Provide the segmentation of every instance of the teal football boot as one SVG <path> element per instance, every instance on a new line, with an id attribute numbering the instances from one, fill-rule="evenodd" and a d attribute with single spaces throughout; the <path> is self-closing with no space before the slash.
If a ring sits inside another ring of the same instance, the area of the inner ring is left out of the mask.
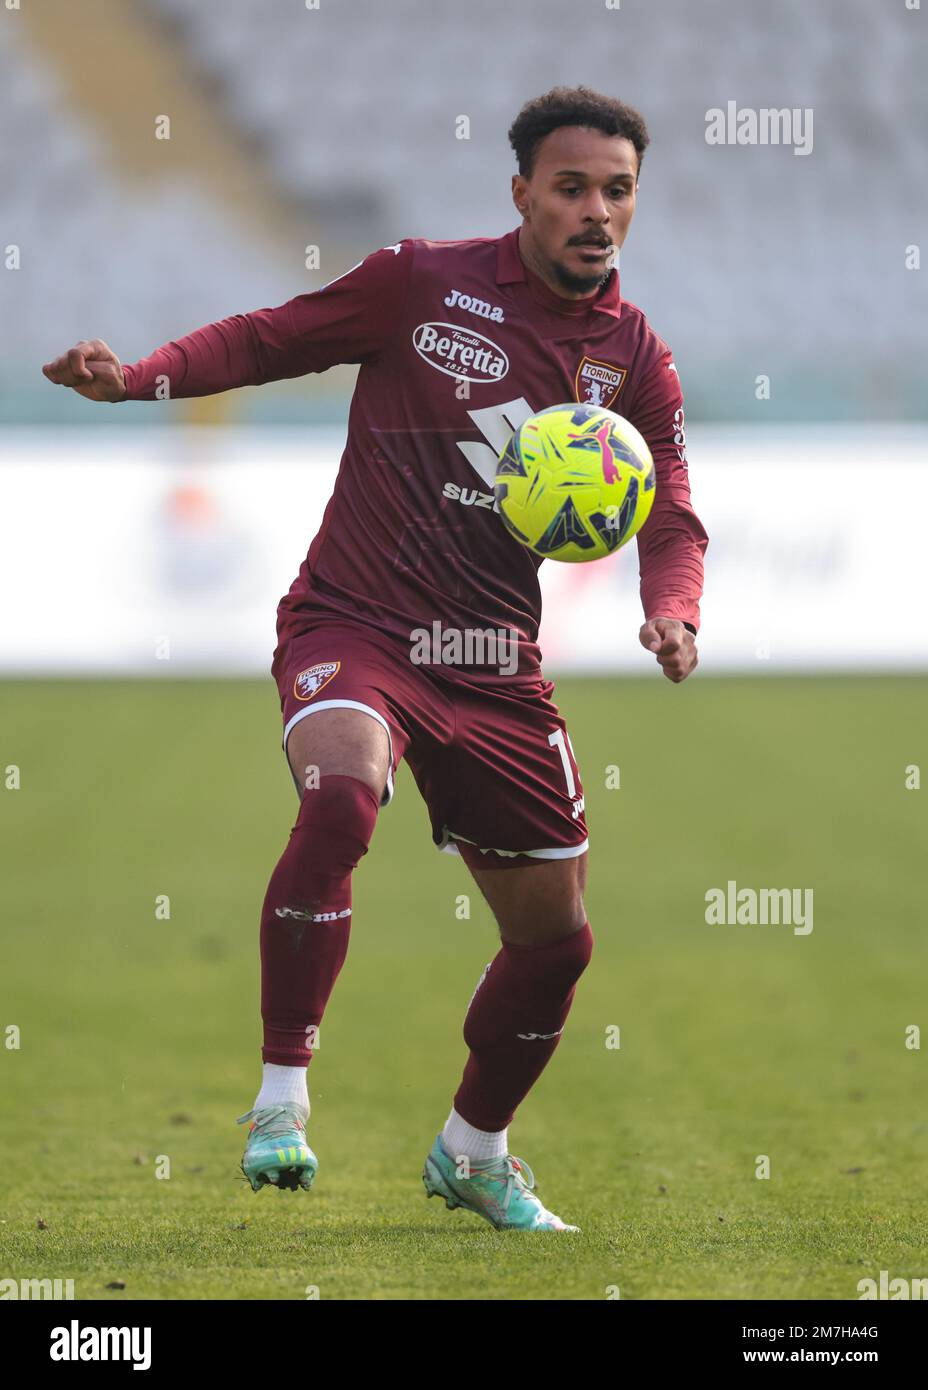
<path id="1" fill-rule="evenodd" d="M 458 1164 L 445 1150 L 439 1134 L 425 1162 L 423 1180 L 428 1198 L 436 1195 L 444 1197 L 448 1209 L 460 1207 L 477 1213 L 497 1229 L 579 1231 L 578 1227 L 564 1223 L 559 1217 L 547 1210 L 534 1192 L 535 1179 L 529 1165 L 510 1154 L 493 1161 L 472 1166 L 468 1178 L 457 1177 Z"/>
<path id="2" fill-rule="evenodd" d="M 253 1110 L 238 1118 L 238 1124 L 251 1120 L 241 1168 L 254 1191 L 267 1184 L 275 1185 L 280 1190 L 309 1190 L 318 1168 L 318 1160 L 307 1144 L 303 1109 L 295 1103 L 287 1102 Z"/>

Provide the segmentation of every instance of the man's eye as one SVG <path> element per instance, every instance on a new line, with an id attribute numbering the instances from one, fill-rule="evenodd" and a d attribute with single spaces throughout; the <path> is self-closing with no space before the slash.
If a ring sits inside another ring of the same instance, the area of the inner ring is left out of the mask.
<path id="1" fill-rule="evenodd" d="M 616 187 L 609 191 L 613 198 L 626 196 L 627 190 L 623 187 Z M 562 192 L 569 195 L 580 192 L 579 186 L 563 186 Z"/>

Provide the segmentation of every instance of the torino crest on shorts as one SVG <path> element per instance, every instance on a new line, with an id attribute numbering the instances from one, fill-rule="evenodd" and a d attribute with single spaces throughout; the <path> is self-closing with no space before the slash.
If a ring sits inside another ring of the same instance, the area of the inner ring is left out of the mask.
<path id="1" fill-rule="evenodd" d="M 314 696 L 337 674 L 341 665 L 340 661 L 318 663 L 301 672 L 296 676 L 294 686 L 294 695 L 301 700 L 309 700 Z"/>

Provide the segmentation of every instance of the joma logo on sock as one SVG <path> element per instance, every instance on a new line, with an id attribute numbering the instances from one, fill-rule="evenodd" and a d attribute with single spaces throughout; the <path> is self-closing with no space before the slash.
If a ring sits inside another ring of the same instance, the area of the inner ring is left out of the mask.
<path id="1" fill-rule="evenodd" d="M 352 909 L 349 907 L 337 912 L 314 913 L 303 907 L 286 907 L 275 909 L 275 915 L 281 918 L 293 918 L 300 920 L 319 922 L 320 921 L 332 921 L 344 918 L 351 915 Z"/>
<path id="2" fill-rule="evenodd" d="M 542 1040 L 554 1038 L 563 1032 L 563 1027 L 551 1033 L 522 1033 L 516 1034 L 520 1039 L 531 1040 Z"/>

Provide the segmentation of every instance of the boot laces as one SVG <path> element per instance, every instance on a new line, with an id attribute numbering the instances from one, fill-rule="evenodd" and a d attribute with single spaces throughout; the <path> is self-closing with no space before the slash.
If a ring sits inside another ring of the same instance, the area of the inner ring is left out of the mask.
<path id="1" fill-rule="evenodd" d="M 240 1124 L 254 1118 L 254 1124 L 250 1132 L 259 1134 L 263 1138 L 277 1138 L 285 1136 L 295 1128 L 305 1130 L 305 1121 L 297 1106 L 285 1103 L 250 1111 L 235 1121 Z"/>
<path id="2" fill-rule="evenodd" d="M 513 1191 L 517 1187 L 522 1191 L 532 1194 L 537 1202 L 537 1195 L 533 1193 L 535 1182 L 534 1174 L 527 1163 L 513 1155 L 505 1155 L 498 1159 L 476 1168 L 472 1171 L 472 1176 L 488 1176 L 495 1179 L 507 1179 L 505 1196 L 501 1204 L 504 1211 L 508 1210 Z"/>

